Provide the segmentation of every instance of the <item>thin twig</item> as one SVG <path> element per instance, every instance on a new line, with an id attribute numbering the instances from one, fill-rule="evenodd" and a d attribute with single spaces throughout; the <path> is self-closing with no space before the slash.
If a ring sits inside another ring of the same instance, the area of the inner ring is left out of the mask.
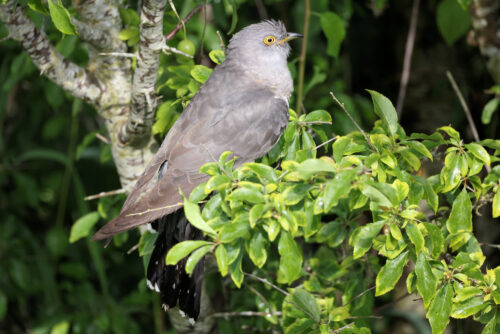
<path id="1" fill-rule="evenodd" d="M 466 115 L 466 117 L 471 128 L 473 135 L 475 141 L 479 143 L 480 139 L 477 129 L 473 120 L 472 115 L 468 106 L 455 80 L 451 72 L 447 70 L 446 74 L 459 100 L 463 110 Z M 486 165 L 485 166 L 485 167 L 488 173 L 492 171 L 491 170 L 490 166 Z"/>
<path id="2" fill-rule="evenodd" d="M 382 305 L 378 307 L 373 310 L 373 313 L 378 313 L 383 310 L 392 306 L 403 299 L 411 295 L 409 293 L 405 293 L 405 294 L 392 301 L 391 302 L 384 305 Z"/>
<path id="3" fill-rule="evenodd" d="M 456 94 L 465 113 L 473 134 L 474 140 L 478 142 L 480 141 L 479 135 L 477 129 L 475 125 L 469 108 L 465 101 L 465 100 L 452 74 L 450 71 L 447 71 L 446 74 Z"/>
<path id="4" fill-rule="evenodd" d="M 175 48 L 169 46 L 165 44 L 162 48 L 162 52 L 166 53 L 171 52 L 173 53 L 182 55 L 189 58 L 194 58 L 194 57 Z"/>
<path id="5" fill-rule="evenodd" d="M 313 149 L 316 150 L 323 146 L 328 144 L 329 143 L 333 141 L 338 137 L 335 136 L 326 141 L 320 144 Z"/>
<path id="6" fill-rule="evenodd" d="M 193 16 L 195 14 L 204 6 L 202 5 L 197 5 L 192 11 L 188 13 L 184 19 L 170 32 L 165 36 L 166 41 L 168 41 L 172 39 L 177 33 L 178 31 L 184 27 L 185 23 L 187 23 Z"/>
<path id="7" fill-rule="evenodd" d="M 93 195 L 88 196 L 83 199 L 86 201 L 92 200 L 96 199 L 110 196 L 125 193 L 126 191 L 125 189 L 121 188 L 122 189 L 112 190 L 114 191 L 103 192 Z"/>
<path id="8" fill-rule="evenodd" d="M 186 38 L 186 31 L 185 24 L 184 20 L 181 19 L 172 0 L 168 0 L 169 3 L 171 8 L 181 25 L 183 29 L 184 33 L 184 37 Z"/>
<path id="9" fill-rule="evenodd" d="M 129 255 L 133 252 L 139 248 L 139 243 L 136 244 L 128 250 L 126 254 Z"/>
<path id="10" fill-rule="evenodd" d="M 228 312 L 214 313 L 210 316 L 214 317 L 223 318 L 243 316 L 250 317 L 262 317 L 281 316 L 283 312 L 270 312 L 272 313 L 265 312 L 245 311 L 241 311 L 243 312 Z"/>
<path id="11" fill-rule="evenodd" d="M 299 68 L 298 88 L 297 97 L 296 112 L 298 118 L 301 113 L 302 109 L 303 89 L 304 83 L 305 67 L 307 46 L 308 32 L 309 28 L 310 6 L 310 0 L 305 0 L 304 16 L 303 33 L 302 45 L 301 50 Z"/>
<path id="12" fill-rule="evenodd" d="M 341 108 L 347 115 L 351 120 L 357 128 L 363 135 L 365 138 L 365 139 L 373 150 L 376 150 L 370 139 L 365 132 L 360 126 L 354 119 L 349 112 L 348 112 L 343 103 L 340 102 L 334 94 L 335 93 L 331 92 L 330 93 L 333 99 Z"/>
<path id="13" fill-rule="evenodd" d="M 268 285 L 287 296 L 291 295 L 290 294 L 272 283 L 265 279 L 249 273 L 245 273 L 243 274 L 247 276 L 255 279 L 263 283 Z M 286 301 L 313 319 L 314 318 L 312 314 L 307 310 L 303 308 L 291 301 Z"/>
<path id="14" fill-rule="evenodd" d="M 354 324 L 354 322 L 350 323 L 346 325 L 335 330 L 331 330 L 330 332 L 331 334 L 335 334 L 339 333 L 343 330 L 347 329 L 353 326 Z"/>
<path id="15" fill-rule="evenodd" d="M 245 272 L 244 275 L 259 281 L 271 287 L 280 292 L 286 296 L 289 296 L 289 293 L 282 289 L 265 279 L 252 274 L 248 273 Z"/>
<path id="16" fill-rule="evenodd" d="M 104 143 L 108 145 L 110 144 L 110 143 L 109 139 L 102 135 L 103 134 L 97 133 L 96 132 L 95 137 L 100 140 Z"/>
<path id="17" fill-rule="evenodd" d="M 10 39 L 11 37 L 9 33 L 8 35 L 0 39 L 0 43 L 5 41 L 6 40 Z"/>
<path id="18" fill-rule="evenodd" d="M 479 243 L 480 246 L 492 247 L 493 248 L 500 250 L 500 244 L 496 244 L 484 243 Z"/>
<path id="19" fill-rule="evenodd" d="M 345 306 L 349 304 L 358 299 L 370 291 L 375 289 L 375 286 L 374 286 L 370 288 L 369 288 L 366 290 L 357 295 L 351 299 L 351 300 L 341 306 Z"/>
<path id="20" fill-rule="evenodd" d="M 397 102 L 397 112 L 399 118 L 402 112 L 403 107 L 408 83 L 410 75 L 411 62 L 414 46 L 418 17 L 420 0 L 413 0 L 413 5 L 412 9 L 411 16 L 410 26 L 407 38 L 405 49 L 403 68 L 399 92 Z"/>
<path id="21" fill-rule="evenodd" d="M 219 30 L 216 31 L 216 32 L 218 36 L 221 48 L 224 52 L 226 51 L 226 47 L 223 39 Z"/>
<path id="22" fill-rule="evenodd" d="M 129 53 L 115 52 L 106 52 L 104 53 L 99 53 L 100 56 L 114 56 L 118 57 L 133 58 L 137 58 L 137 54 L 133 53 Z"/>

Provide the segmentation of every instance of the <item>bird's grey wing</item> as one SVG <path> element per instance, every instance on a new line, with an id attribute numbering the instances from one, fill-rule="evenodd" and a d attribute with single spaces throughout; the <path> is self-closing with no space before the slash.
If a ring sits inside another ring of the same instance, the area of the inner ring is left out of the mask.
<path id="1" fill-rule="evenodd" d="M 226 77 L 232 73 L 214 76 L 212 81 L 206 83 L 191 103 L 192 107 L 188 112 L 198 115 L 194 122 L 177 128 L 176 134 L 166 139 L 159 152 L 161 158 L 155 157 L 152 162 L 157 164 L 151 171 L 158 170 L 159 166 L 166 161 L 167 166 L 165 174 L 158 182 L 153 182 L 153 176 L 148 176 L 151 187 L 146 190 L 139 188 L 134 192 L 143 194 L 122 211 L 119 216 L 107 224 L 94 236 L 94 240 L 104 239 L 118 233 L 151 221 L 174 211 L 182 206 L 179 187 L 186 196 L 199 184 L 208 179 L 207 175 L 201 175 L 197 172 L 201 166 L 216 159 L 225 151 L 232 151 L 239 158 L 238 164 L 256 159 L 269 151 L 279 138 L 288 121 L 288 104 L 285 100 L 276 98 L 272 92 L 241 76 L 237 78 Z"/>

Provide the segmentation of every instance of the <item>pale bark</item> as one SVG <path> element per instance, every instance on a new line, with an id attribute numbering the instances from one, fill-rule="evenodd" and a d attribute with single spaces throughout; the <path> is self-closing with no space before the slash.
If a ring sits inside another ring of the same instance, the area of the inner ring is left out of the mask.
<path id="1" fill-rule="evenodd" d="M 494 79 L 496 83 L 500 83 L 500 0 L 473 0 L 471 7 L 472 19 L 476 39 L 479 45 L 481 52 L 485 59 L 488 70 Z"/>
<path id="2" fill-rule="evenodd" d="M 131 104 L 131 112 L 127 121 L 121 129 L 120 138 L 122 142 L 131 145 L 141 147 L 151 138 L 151 129 L 154 119 L 154 112 L 157 106 L 156 85 L 160 53 L 164 49 L 165 41 L 163 35 L 163 17 L 166 4 L 166 0 L 144 0 L 141 12 L 140 35 L 140 42 L 137 57 L 137 62 L 133 77 Z"/>
<path id="3" fill-rule="evenodd" d="M 20 6 L 15 6 L 15 1 L 9 0 L 5 4 L 0 6 L 0 19 L 8 29 L 11 38 L 21 43 L 36 66 L 40 69 L 41 73 L 69 92 L 74 96 L 83 100 L 95 106 L 99 104 L 105 89 L 103 83 L 91 72 L 82 68 L 75 64 L 66 60 L 50 43 L 47 36 L 44 31 L 40 31 L 26 15 Z"/>

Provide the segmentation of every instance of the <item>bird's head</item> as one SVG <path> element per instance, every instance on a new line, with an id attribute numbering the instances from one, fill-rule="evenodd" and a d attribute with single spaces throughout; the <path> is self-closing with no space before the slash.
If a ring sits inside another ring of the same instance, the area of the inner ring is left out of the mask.
<path id="1" fill-rule="evenodd" d="M 228 58 L 237 58 L 241 61 L 250 62 L 256 62 L 262 64 L 271 64 L 274 62 L 281 64 L 285 63 L 290 51 L 289 41 L 302 36 L 301 34 L 287 32 L 284 25 L 281 21 L 267 20 L 246 27 L 233 36 L 228 46 L 227 55 Z"/>

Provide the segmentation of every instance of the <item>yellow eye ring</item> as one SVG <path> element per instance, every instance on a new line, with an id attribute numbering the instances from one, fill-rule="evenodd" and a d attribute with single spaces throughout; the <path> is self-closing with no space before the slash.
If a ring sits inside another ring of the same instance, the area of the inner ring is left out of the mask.
<path id="1" fill-rule="evenodd" d="M 264 38 L 264 43 L 269 46 L 275 43 L 276 39 L 274 36 L 270 35 L 269 35 Z"/>

